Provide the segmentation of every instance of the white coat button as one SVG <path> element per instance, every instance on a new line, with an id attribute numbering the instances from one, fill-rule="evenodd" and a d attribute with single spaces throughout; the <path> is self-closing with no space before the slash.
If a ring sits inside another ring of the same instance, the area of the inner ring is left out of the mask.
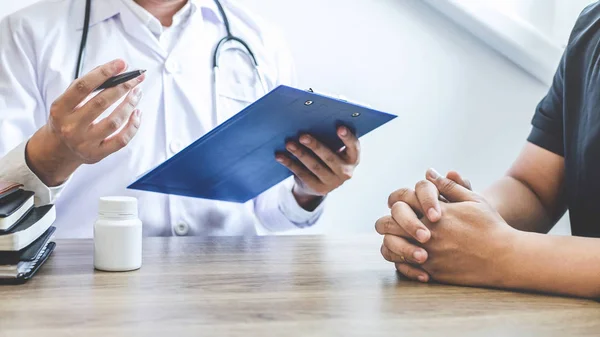
<path id="1" fill-rule="evenodd" d="M 183 143 L 179 140 L 174 140 L 170 142 L 169 148 L 172 154 L 175 154 L 179 152 L 183 149 Z"/>
<path id="2" fill-rule="evenodd" d="M 189 230 L 189 226 L 187 223 L 181 222 L 182 223 L 178 223 L 174 228 L 175 233 L 179 236 L 184 236 L 188 234 Z"/>
<path id="3" fill-rule="evenodd" d="M 178 73 L 180 69 L 179 64 L 175 61 L 170 59 L 166 61 L 165 68 L 169 73 Z"/>

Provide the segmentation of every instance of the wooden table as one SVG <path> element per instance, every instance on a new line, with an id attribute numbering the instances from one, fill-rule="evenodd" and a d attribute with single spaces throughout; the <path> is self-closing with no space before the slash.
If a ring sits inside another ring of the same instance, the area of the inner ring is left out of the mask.
<path id="1" fill-rule="evenodd" d="M 103 336 L 205 336 L 222 335 L 245 336 L 425 336 L 553 336 L 600 335 L 600 304 L 593 301 L 481 289 L 419 284 L 399 278 L 392 266 L 379 256 L 380 237 L 374 236 L 334 237 L 326 236 L 227 238 L 151 238 L 144 241 L 144 264 L 141 270 L 124 274 L 93 271 L 93 248 L 91 240 L 58 240 L 55 253 L 36 277 L 24 286 L 0 286 L 0 336 Z"/>

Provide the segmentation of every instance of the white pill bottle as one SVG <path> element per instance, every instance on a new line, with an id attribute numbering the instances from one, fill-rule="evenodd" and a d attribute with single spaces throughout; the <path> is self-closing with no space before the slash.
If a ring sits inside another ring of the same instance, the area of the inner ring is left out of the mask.
<path id="1" fill-rule="evenodd" d="M 138 206 L 137 199 L 132 197 L 113 196 L 111 197 L 101 197 L 99 203 L 98 216 L 94 226 L 94 267 L 99 270 L 106 271 L 129 271 L 139 269 L 142 264 L 142 223 L 138 216 Z"/>

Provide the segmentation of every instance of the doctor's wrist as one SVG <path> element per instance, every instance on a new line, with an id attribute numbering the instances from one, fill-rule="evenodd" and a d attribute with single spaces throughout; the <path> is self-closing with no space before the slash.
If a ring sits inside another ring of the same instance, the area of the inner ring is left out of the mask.
<path id="1" fill-rule="evenodd" d="M 45 125 L 36 132 L 29 140 L 25 148 L 25 161 L 29 168 L 46 186 L 51 187 L 62 185 L 82 163 L 61 140 L 58 136 L 54 134 L 50 127 Z"/>
<path id="2" fill-rule="evenodd" d="M 324 197 L 319 195 L 308 193 L 304 191 L 296 183 L 292 189 L 292 193 L 296 201 L 300 207 L 307 211 L 311 212 L 315 210 L 321 203 L 324 199 Z"/>

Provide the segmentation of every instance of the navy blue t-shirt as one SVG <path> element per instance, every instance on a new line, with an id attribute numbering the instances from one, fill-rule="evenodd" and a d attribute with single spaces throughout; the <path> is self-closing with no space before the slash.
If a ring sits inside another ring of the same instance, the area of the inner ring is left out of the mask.
<path id="1" fill-rule="evenodd" d="M 539 104 L 532 120 L 532 130 L 528 138 L 530 142 L 564 157 L 565 165 L 565 198 L 569 211 L 573 236 L 600 237 L 600 4 L 594 3 L 586 8 L 578 18 L 549 91 Z"/>

